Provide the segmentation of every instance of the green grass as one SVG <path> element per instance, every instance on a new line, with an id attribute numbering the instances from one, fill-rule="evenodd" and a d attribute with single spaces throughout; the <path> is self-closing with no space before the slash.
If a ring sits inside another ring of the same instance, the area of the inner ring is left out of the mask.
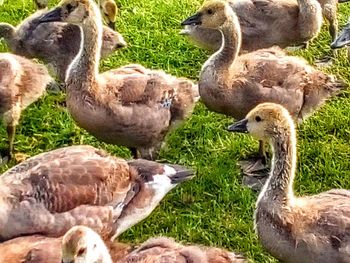
<path id="1" fill-rule="evenodd" d="M 254 232 L 252 218 L 257 195 L 240 185 L 241 177 L 236 162 L 240 159 L 255 151 L 258 143 L 247 135 L 237 135 L 226 132 L 225 127 L 232 121 L 224 116 L 210 112 L 200 103 L 191 118 L 180 128 L 168 136 L 168 145 L 159 156 L 172 162 L 195 167 L 199 173 L 195 179 L 182 185 L 168 195 L 148 219 L 124 233 L 121 239 L 134 242 L 140 242 L 152 236 L 159 235 L 171 236 L 180 241 L 219 246 L 241 252 L 255 262 L 276 262 L 260 245 Z M 200 68 L 209 54 L 190 44 L 178 34 L 180 21 L 195 11 L 200 4 L 198 0 L 148 0 L 140 1 L 120 0 L 121 11 L 117 24 L 118 29 L 129 43 L 129 48 L 115 54 L 101 63 L 101 70 L 105 70 L 129 63 L 140 63 L 150 68 L 161 69 L 176 75 L 197 79 Z M 317 193 L 332 188 L 350 188 L 350 93 L 346 93 L 331 101 L 299 127 L 298 138 L 298 174 L 295 185 L 295 191 L 300 194 L 308 194 Z M 46 96 L 24 111 L 16 137 L 15 150 L 33 155 L 60 147 L 76 144 L 90 144 L 107 150 L 112 154 L 129 157 L 129 152 L 125 148 L 103 144 L 75 125 L 63 105 L 64 94 Z M 4 6 L 0 6 L 0 20 L 16 24 L 33 12 L 34 6 L 30 0 L 16 1 L 5 0 Z M 295 53 L 306 58 L 311 62 L 330 53 L 328 32 L 324 26 L 322 34 L 312 42 L 310 49 Z M 345 51 L 341 50 L 333 66 L 324 70 L 350 80 L 349 63 L 346 58 Z M 347 4 L 342 4 L 339 11 L 340 24 L 344 24 L 350 8 Z M 0 125 L 0 147 L 6 147 L 6 135 L 4 127 Z M 0 50 L 5 51 L 6 47 L 0 43 Z M 5 171 L 8 167 L 1 167 L 0 172 Z"/>

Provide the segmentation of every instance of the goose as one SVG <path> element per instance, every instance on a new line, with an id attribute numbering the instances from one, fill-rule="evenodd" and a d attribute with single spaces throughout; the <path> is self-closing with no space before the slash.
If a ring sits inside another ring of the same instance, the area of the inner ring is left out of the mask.
<path id="1" fill-rule="evenodd" d="M 56 21 L 63 21 L 79 25 L 82 29 L 83 35 L 83 42 L 79 53 L 71 65 L 67 73 L 66 85 L 67 95 L 67 107 L 76 123 L 100 140 L 105 142 L 129 147 L 135 158 L 156 159 L 164 137 L 177 124 L 186 118 L 192 111 L 195 103 L 198 99 L 198 87 L 191 81 L 184 78 L 177 78 L 159 70 L 151 70 L 137 64 L 128 65 L 99 74 L 98 68 L 102 26 L 100 14 L 94 2 L 85 0 L 68 0 L 62 2 L 59 6 L 49 12 L 40 19 L 41 23 Z"/>
<path id="2" fill-rule="evenodd" d="M 45 66 L 34 62 L 28 59 L 9 53 L 0 53 L 0 117 L 6 127 L 8 138 L 8 147 L 2 157 L 0 154 L 0 165 L 5 163 L 14 157 L 14 142 L 16 130 L 16 127 L 19 123 L 22 111 L 31 104 L 39 99 L 44 94 L 46 87 L 52 80 Z"/>
<path id="3" fill-rule="evenodd" d="M 90 228 L 82 225 L 77 225 L 68 230 L 63 237 L 54 238 L 37 235 L 20 237 L 6 241 L 0 244 L 0 262 L 13 263 L 48 263 L 108 263 L 156 263 L 160 262 L 175 263 L 191 262 L 196 263 L 244 263 L 248 261 L 242 256 L 219 248 L 190 245 L 181 245 L 170 238 L 162 237 L 157 237 L 151 238 L 139 245 L 131 245 L 102 239 L 100 235 Z"/>
<path id="4" fill-rule="evenodd" d="M 65 246 L 67 246 L 69 241 L 70 245 L 78 239 L 84 242 L 86 240 L 93 244 L 98 243 L 98 248 L 88 248 L 100 254 L 102 250 L 106 254 L 109 259 L 112 255 L 113 262 L 117 262 L 117 259 L 123 258 L 128 253 L 132 250 L 133 246 L 118 242 L 114 242 L 107 240 L 102 241 L 101 237 L 94 231 L 88 227 L 80 226 L 74 226 L 62 237 L 49 237 L 41 235 L 34 235 L 18 237 L 4 242 L 0 243 L 0 262 L 13 263 L 62 263 L 62 243 L 64 239 Z M 111 256 L 106 253 L 106 245 Z M 80 233 L 84 233 L 83 237 L 79 235 Z M 83 261 L 86 263 L 92 261 Z M 97 263 L 94 260 L 93 263 Z"/>
<path id="5" fill-rule="evenodd" d="M 74 58 L 78 53 L 80 46 L 79 47 L 80 38 L 79 27 L 70 24 L 57 22 L 51 23 L 40 24 L 39 19 L 46 10 L 39 10 L 27 18 L 21 23 L 15 27 L 7 23 L 0 23 L 0 38 L 3 38 L 8 45 L 11 52 L 29 58 L 39 58 L 49 65 L 52 70 L 52 73 L 56 75 L 59 81 L 63 82 L 65 78 L 67 68 Z M 101 53 L 102 57 L 106 57 L 116 50 L 125 47 L 127 45 L 121 34 L 107 27 L 103 27 L 103 39 Z"/>
<path id="6" fill-rule="evenodd" d="M 194 245 L 183 245 L 176 242 L 173 239 L 164 237 L 157 237 L 155 238 L 151 238 L 143 243 L 143 244 L 128 254 L 122 260 L 116 261 L 119 263 L 156 263 L 160 262 L 175 263 L 183 263 L 187 262 L 202 263 L 246 263 L 247 261 L 244 257 L 238 254 L 214 247 L 209 247 Z"/>
<path id="7" fill-rule="evenodd" d="M 148 216 L 166 194 L 178 184 L 193 177 L 193 171 L 180 166 L 160 163 L 140 159 L 128 161 L 108 155 L 107 153 L 90 146 L 83 146 L 66 147 L 37 155 L 8 170 L 0 178 L 0 240 L 7 240 L 18 236 L 40 234 L 50 237 L 57 237 L 62 235 L 71 227 L 78 224 L 86 225 L 92 228 L 104 237 L 114 239 L 133 225 L 139 222 Z"/>
<path id="8" fill-rule="evenodd" d="M 111 29 L 115 30 L 115 25 L 116 17 L 118 13 L 118 8 L 114 0 L 99 0 L 100 9 L 101 9 L 103 17 L 103 19 L 106 23 Z"/>
<path id="9" fill-rule="evenodd" d="M 108 263 L 116 262 L 117 263 L 157 263 L 161 262 L 174 263 L 182 263 L 186 262 L 201 263 L 242 263 L 247 262 L 245 258 L 232 252 L 217 248 L 191 245 L 187 246 L 182 245 L 169 238 L 161 237 L 151 238 L 143 243 L 137 248 L 127 252 L 124 257 L 120 257 L 120 251 L 118 257 L 113 258 L 99 235 L 89 228 L 82 226 L 76 226 L 67 232 L 62 242 L 62 262 L 67 263 L 91 263 L 95 262 Z"/>
<path id="10" fill-rule="evenodd" d="M 241 1 L 227 0 L 228 5 L 238 16 L 242 32 L 242 37 L 241 52 L 244 53 L 253 51 L 264 48 L 269 48 L 276 45 L 282 48 L 294 45 L 304 44 L 318 35 L 320 31 L 322 23 L 322 10 L 320 4 L 315 0 L 302 0 L 294 1 L 284 0 L 280 1 L 262 0 L 243 0 Z M 198 45 L 204 48 L 216 51 L 221 47 L 222 37 L 218 29 L 214 28 L 208 28 L 194 23 L 185 25 L 185 27 L 180 33 L 187 36 Z"/>
<path id="11" fill-rule="evenodd" d="M 213 28 L 221 32 L 223 40 L 222 47 L 205 62 L 200 73 L 199 82 L 199 92 L 202 101 L 210 110 L 240 119 L 258 104 L 264 102 L 272 102 L 279 103 L 286 107 L 299 123 L 318 108 L 329 98 L 337 93 L 346 86 L 344 82 L 337 80 L 334 76 L 323 73 L 307 64 L 305 60 L 296 57 L 288 56 L 279 48 L 261 49 L 238 57 L 241 41 L 241 32 L 237 16 L 227 2 L 214 0 L 204 3 L 203 7 L 194 15 L 183 21 L 181 25 L 189 25 L 193 24 L 200 25 L 206 28 Z M 246 176 L 252 176 L 258 175 L 266 178 L 266 157 L 264 141 L 260 141 L 259 158 L 240 163 Z M 252 177 L 248 177 L 247 185 L 257 189 L 260 185 Z M 252 179 L 252 184 L 248 183 Z"/>
<path id="12" fill-rule="evenodd" d="M 103 16 L 103 18 L 106 23 L 111 29 L 115 30 L 115 25 L 116 17 L 118 13 L 118 8 L 114 0 L 98 0 L 99 5 Z M 36 4 L 37 9 L 42 9 L 47 8 L 48 4 L 48 0 L 34 0 L 35 6 Z M 78 43 L 80 42 L 79 40 Z"/>
<path id="13" fill-rule="evenodd" d="M 350 190 L 334 189 L 312 196 L 299 197 L 294 194 L 293 187 L 296 165 L 296 134 L 292 116 L 283 106 L 272 103 L 262 103 L 251 110 L 245 118 L 227 128 L 232 132 L 248 132 L 254 137 L 262 140 L 268 140 L 273 150 L 273 157 L 271 173 L 257 200 L 255 215 L 255 228 L 260 241 L 264 248 L 275 257 L 283 262 L 289 263 L 340 263 L 349 262 L 350 258 L 349 246 L 350 242 Z"/>

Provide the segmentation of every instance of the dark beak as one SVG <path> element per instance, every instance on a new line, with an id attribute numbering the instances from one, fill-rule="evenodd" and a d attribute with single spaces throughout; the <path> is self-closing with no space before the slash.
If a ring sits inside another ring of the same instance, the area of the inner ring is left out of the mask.
<path id="1" fill-rule="evenodd" d="M 338 36 L 336 40 L 332 43 L 331 44 L 331 48 L 334 49 L 343 47 L 350 44 L 350 24 L 347 24 L 346 26 L 341 32 Z"/>
<path id="2" fill-rule="evenodd" d="M 39 19 L 39 23 L 52 22 L 58 22 L 62 21 L 61 12 L 62 11 L 61 7 L 56 7 L 58 8 L 53 9 L 45 14 Z"/>
<path id="3" fill-rule="evenodd" d="M 176 174 L 175 174 L 170 177 L 172 185 L 173 184 L 178 184 L 185 181 L 192 179 L 195 175 L 195 171 L 191 169 L 189 169 L 179 165 L 169 164 L 167 164 L 176 170 Z"/>
<path id="4" fill-rule="evenodd" d="M 115 31 L 115 22 L 110 21 L 108 24 L 108 27 Z"/>
<path id="5" fill-rule="evenodd" d="M 200 25 L 202 23 L 201 18 L 201 13 L 197 13 L 194 15 L 189 17 L 181 23 L 182 26 L 189 25 Z"/>
<path id="6" fill-rule="evenodd" d="M 247 119 L 243 119 L 231 125 L 227 128 L 228 131 L 233 132 L 239 132 L 244 133 L 248 132 L 247 127 L 248 120 Z"/>
<path id="7" fill-rule="evenodd" d="M 116 46 L 117 49 L 126 48 L 127 47 L 127 43 L 125 42 L 123 43 L 118 43 Z"/>

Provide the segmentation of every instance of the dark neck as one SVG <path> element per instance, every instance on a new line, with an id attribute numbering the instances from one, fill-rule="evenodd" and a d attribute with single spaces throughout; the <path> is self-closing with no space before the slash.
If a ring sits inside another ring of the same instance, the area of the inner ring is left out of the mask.
<path id="1" fill-rule="evenodd" d="M 74 89 L 85 88 L 89 88 L 90 84 L 95 81 L 98 74 L 102 36 L 102 23 L 99 17 L 95 17 L 95 15 L 91 13 L 91 17 L 86 18 L 84 22 L 80 28 L 82 41 L 78 55 L 75 58 L 67 71 L 67 83 L 75 82 Z M 69 85 L 67 85 L 67 89 L 69 89 Z"/>
<path id="2" fill-rule="evenodd" d="M 222 45 L 220 49 L 213 55 L 211 59 L 217 70 L 225 70 L 229 69 L 237 57 L 240 49 L 241 43 L 241 33 L 239 23 L 237 18 L 234 14 L 221 26 L 220 31 L 222 35 Z"/>
<path id="3" fill-rule="evenodd" d="M 287 204 L 294 197 L 293 190 L 293 183 L 295 174 L 296 158 L 296 144 L 295 131 L 289 127 L 282 130 L 277 131 L 275 135 L 271 140 L 271 144 L 273 148 L 273 158 L 272 163 L 271 174 L 269 178 L 259 196 L 258 203 L 261 201 L 273 202 L 275 204 Z"/>

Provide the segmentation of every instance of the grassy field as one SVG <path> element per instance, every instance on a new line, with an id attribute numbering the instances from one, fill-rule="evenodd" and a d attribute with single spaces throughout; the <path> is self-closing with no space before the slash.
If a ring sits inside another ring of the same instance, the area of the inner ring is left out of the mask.
<path id="1" fill-rule="evenodd" d="M 276 262 L 260 245 L 254 232 L 252 219 L 257 194 L 241 186 L 241 176 L 236 161 L 257 150 L 257 142 L 247 135 L 232 134 L 225 131 L 225 127 L 232 122 L 229 118 L 208 111 L 203 105 L 198 104 L 191 118 L 176 131 L 169 135 L 167 148 L 162 151 L 160 158 L 176 163 L 195 167 L 199 173 L 195 179 L 179 187 L 168 196 L 148 219 L 125 233 L 121 238 L 126 241 L 139 242 L 156 235 L 165 235 L 173 237 L 180 241 L 219 246 L 245 254 L 252 262 Z M 129 48 L 115 54 L 101 63 L 101 71 L 129 63 L 140 63 L 150 68 L 161 69 L 176 75 L 197 79 L 200 68 L 209 54 L 193 46 L 178 34 L 181 21 L 196 10 L 201 2 L 197 0 L 119 0 L 120 12 L 117 27 L 129 44 Z M 308 194 L 317 193 L 332 188 L 350 188 L 350 93 L 346 92 L 329 103 L 299 127 L 298 138 L 298 174 L 295 185 L 295 191 L 300 194 Z M 46 95 L 24 112 L 16 136 L 16 150 L 31 155 L 74 144 L 88 144 L 105 149 L 113 154 L 128 158 L 130 155 L 127 149 L 102 143 L 75 125 L 64 107 L 64 94 Z M 16 24 L 34 11 L 34 6 L 30 0 L 15 1 L 5 0 L 4 6 L 0 6 L 0 21 Z M 316 60 L 330 53 L 328 32 L 325 26 L 321 35 L 312 42 L 308 50 L 298 51 L 295 55 L 303 56 L 312 63 Z M 350 80 L 349 65 L 344 50 L 340 50 L 333 66 L 323 69 L 328 72 L 340 75 L 346 80 Z M 340 25 L 345 24 L 346 13 L 350 13 L 350 5 L 342 4 L 339 11 Z M 0 125 L 0 147 L 6 147 L 6 133 L 4 127 Z M 0 167 L 0 173 L 15 164 L 11 163 L 6 167 Z M 0 51 L 6 51 L 5 45 L 0 44 Z"/>

